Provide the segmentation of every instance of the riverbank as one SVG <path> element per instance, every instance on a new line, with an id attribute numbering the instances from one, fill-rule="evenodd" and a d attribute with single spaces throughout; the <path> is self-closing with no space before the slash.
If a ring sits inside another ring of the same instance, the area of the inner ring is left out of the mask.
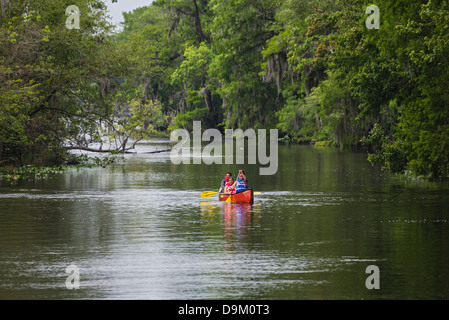
<path id="1" fill-rule="evenodd" d="M 13 184 L 20 180 L 34 181 L 46 179 L 55 179 L 57 174 L 70 170 L 79 170 L 87 168 L 100 167 L 105 167 L 111 164 L 117 163 L 124 159 L 119 155 L 108 155 L 100 157 L 90 157 L 86 155 L 71 155 L 70 159 L 67 160 L 65 164 L 53 166 L 37 166 L 33 165 L 17 166 L 8 166 L 0 167 L 0 181 L 8 181 Z"/>

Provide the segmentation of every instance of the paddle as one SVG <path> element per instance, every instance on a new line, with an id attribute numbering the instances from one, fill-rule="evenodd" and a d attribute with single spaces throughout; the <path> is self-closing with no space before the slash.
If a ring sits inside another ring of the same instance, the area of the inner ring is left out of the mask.
<path id="1" fill-rule="evenodd" d="M 218 192 L 206 191 L 207 192 L 202 192 L 201 194 L 201 198 L 208 198 L 213 196 L 217 194 L 218 194 Z M 254 195 L 261 195 L 261 192 L 254 192 Z"/>
<path id="2" fill-rule="evenodd" d="M 213 196 L 217 194 L 218 194 L 218 192 L 206 191 L 207 192 L 202 192 L 201 194 L 201 198 L 208 198 Z"/>

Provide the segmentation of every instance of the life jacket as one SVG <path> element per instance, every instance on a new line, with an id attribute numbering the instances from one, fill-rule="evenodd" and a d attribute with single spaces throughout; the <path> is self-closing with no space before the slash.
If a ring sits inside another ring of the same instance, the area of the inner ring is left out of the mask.
<path id="1" fill-rule="evenodd" d="M 228 193 L 234 193 L 235 192 L 235 188 L 230 188 L 226 191 L 228 191 Z M 233 185 L 231 183 L 227 182 L 226 185 L 227 187 L 231 187 Z"/>
<path id="2" fill-rule="evenodd" d="M 240 180 L 238 177 L 237 180 L 238 182 L 237 187 L 235 191 L 237 193 L 247 190 L 247 186 L 244 180 Z"/>

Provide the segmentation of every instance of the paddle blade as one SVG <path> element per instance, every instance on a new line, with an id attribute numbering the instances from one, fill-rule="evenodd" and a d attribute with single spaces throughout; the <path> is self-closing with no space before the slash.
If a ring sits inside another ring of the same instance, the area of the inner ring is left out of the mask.
<path id="1" fill-rule="evenodd" d="M 252 194 L 257 195 L 261 195 L 261 192 L 255 192 Z"/>
<path id="2" fill-rule="evenodd" d="M 219 192 L 212 192 L 208 191 L 206 192 L 202 192 L 201 194 L 201 198 L 208 198 L 213 196 L 217 194 Z"/>
<path id="3" fill-rule="evenodd" d="M 228 203 L 232 202 L 232 195 L 229 195 L 229 196 L 226 201 Z"/>

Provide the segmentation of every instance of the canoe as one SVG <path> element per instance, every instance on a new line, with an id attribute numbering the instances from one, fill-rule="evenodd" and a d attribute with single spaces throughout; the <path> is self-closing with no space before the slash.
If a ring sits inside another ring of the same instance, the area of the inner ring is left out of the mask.
<path id="1" fill-rule="evenodd" d="M 231 203 L 232 202 L 247 203 L 251 203 L 251 205 L 254 201 L 254 193 L 252 189 L 249 189 L 240 193 L 232 194 Z M 220 193 L 219 196 L 219 200 L 222 201 L 226 201 L 231 195 L 227 194 L 224 194 Z"/>

